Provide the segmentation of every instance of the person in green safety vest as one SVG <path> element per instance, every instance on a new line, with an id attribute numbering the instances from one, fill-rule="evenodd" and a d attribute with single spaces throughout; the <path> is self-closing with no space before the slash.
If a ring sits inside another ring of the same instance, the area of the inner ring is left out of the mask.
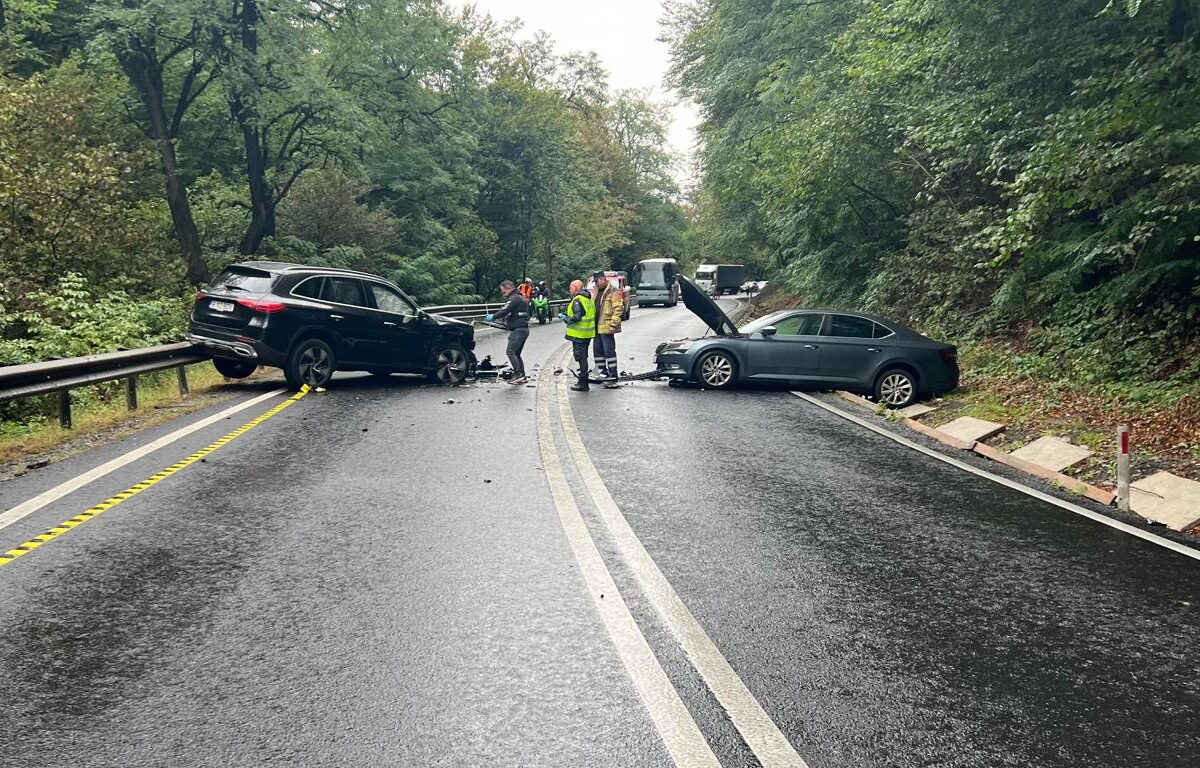
<path id="1" fill-rule="evenodd" d="M 596 310 L 594 301 L 581 280 L 574 280 L 570 285 L 571 298 L 565 313 L 560 314 L 560 318 L 566 323 L 566 338 L 572 343 L 573 353 L 578 369 L 578 382 L 570 388 L 575 391 L 589 391 L 589 370 L 588 366 L 589 348 L 596 333 Z"/>

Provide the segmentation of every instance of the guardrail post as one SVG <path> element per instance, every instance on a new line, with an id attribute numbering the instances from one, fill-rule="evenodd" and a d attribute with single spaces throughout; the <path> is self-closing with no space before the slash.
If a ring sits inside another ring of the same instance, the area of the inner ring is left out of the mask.
<path id="1" fill-rule="evenodd" d="M 65 429 L 72 429 L 72 407 L 70 390 L 61 390 L 58 394 L 58 405 L 60 426 Z"/>
<path id="2" fill-rule="evenodd" d="M 137 391 L 137 374 L 128 376 L 125 380 L 126 396 L 128 410 L 136 410 L 138 406 Z"/>
<path id="3" fill-rule="evenodd" d="M 180 396 L 186 399 L 190 394 L 185 365 L 181 365 L 177 367 L 177 373 Z"/>
<path id="4" fill-rule="evenodd" d="M 1119 509 L 1126 512 L 1130 511 L 1130 435 L 1128 426 L 1121 425 L 1117 429 L 1118 446 L 1117 469 L 1117 504 Z"/>

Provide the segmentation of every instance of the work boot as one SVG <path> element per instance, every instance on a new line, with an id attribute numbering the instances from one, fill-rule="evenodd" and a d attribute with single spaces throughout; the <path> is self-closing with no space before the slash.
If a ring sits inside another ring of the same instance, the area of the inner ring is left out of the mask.
<path id="1" fill-rule="evenodd" d="M 569 388 L 573 391 L 585 392 L 590 391 L 589 383 L 585 382 L 581 382 L 573 385 Z"/>

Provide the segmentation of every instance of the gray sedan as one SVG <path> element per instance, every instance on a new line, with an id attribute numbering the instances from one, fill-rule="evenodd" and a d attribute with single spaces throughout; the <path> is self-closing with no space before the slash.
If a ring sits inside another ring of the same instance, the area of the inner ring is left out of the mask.
<path id="1" fill-rule="evenodd" d="M 718 306 L 687 278 L 680 277 L 681 295 L 686 306 L 703 320 L 716 335 L 660 344 L 656 354 L 657 371 L 671 380 L 696 383 L 708 388 L 725 389 L 741 381 L 777 382 L 792 385 L 842 389 L 871 396 L 890 407 L 906 407 L 921 396 L 949 392 L 958 386 L 959 374 L 956 348 L 930 339 L 898 323 L 862 313 L 820 310 L 784 310 L 758 319 L 738 329 Z"/>

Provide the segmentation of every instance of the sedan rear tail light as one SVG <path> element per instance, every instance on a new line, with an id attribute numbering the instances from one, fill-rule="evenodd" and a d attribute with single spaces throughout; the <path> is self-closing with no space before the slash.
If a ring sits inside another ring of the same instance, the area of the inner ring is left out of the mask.
<path id="1" fill-rule="evenodd" d="M 238 299 L 237 304 L 248 308 L 256 312 L 260 312 L 268 314 L 284 311 L 287 307 L 282 303 L 277 301 L 273 301 L 250 299 Z"/>
<path id="2" fill-rule="evenodd" d="M 201 300 L 208 297 L 206 291 L 198 291 L 195 296 L 195 300 Z"/>
<path id="3" fill-rule="evenodd" d="M 945 347 L 939 350 L 939 354 L 942 359 L 947 362 L 957 362 L 957 351 L 956 347 L 950 346 L 949 347 Z"/>

